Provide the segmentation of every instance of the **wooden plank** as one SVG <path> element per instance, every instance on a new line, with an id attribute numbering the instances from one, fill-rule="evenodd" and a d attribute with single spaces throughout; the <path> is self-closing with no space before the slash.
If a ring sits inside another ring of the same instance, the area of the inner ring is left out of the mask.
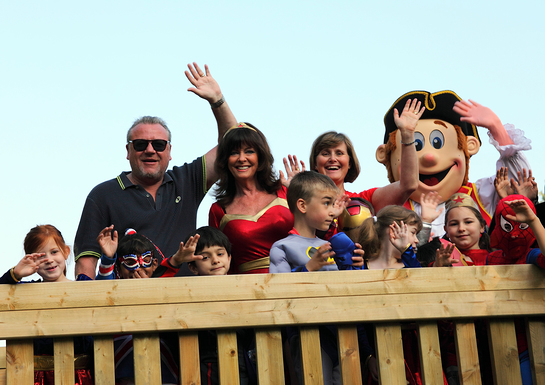
<path id="1" fill-rule="evenodd" d="M 24 340 L 6 340 L 6 354 L 7 374 L 6 376 L 8 384 L 34 384 L 34 372 L 33 339 L 26 339 Z"/>
<path id="2" fill-rule="evenodd" d="M 303 374 L 303 379 L 304 385 L 323 385 L 322 361 L 321 356 L 320 340 L 318 327 L 310 326 L 303 326 L 298 329 L 300 329 L 301 355 Z"/>
<path id="3" fill-rule="evenodd" d="M 338 325 L 338 341 L 341 370 L 343 385 L 358 385 L 362 384 L 362 379 L 357 330 L 356 325 Z"/>
<path id="4" fill-rule="evenodd" d="M 218 351 L 219 375 L 220 385 L 240 385 L 239 370 L 238 353 L 236 331 L 217 331 Z"/>
<path id="5" fill-rule="evenodd" d="M 55 385 L 71 385 L 75 383 L 74 362 L 74 348 L 73 339 L 69 336 L 64 338 L 56 338 L 54 341 L 54 379 Z"/>
<path id="6" fill-rule="evenodd" d="M 6 369 L 0 369 L 0 385 L 6 385 L 7 383 L 7 378 L 6 380 L 7 373 Z"/>
<path id="7" fill-rule="evenodd" d="M 532 368 L 533 378 L 533 384 L 545 384 L 545 322 L 542 317 L 541 319 L 532 319 L 527 322 L 527 334 L 528 338 L 530 359 Z"/>
<path id="8" fill-rule="evenodd" d="M 161 278 L 143 281 L 123 280 L 78 282 L 76 287 L 71 283 L 57 283 L 44 294 L 36 296 L 37 289 L 30 285 L 1 285 L 0 290 L 0 311 L 28 309 L 57 309 L 127 305 L 139 305 L 202 302 L 215 302 L 241 300 L 298 298 L 303 299 L 318 297 L 364 295 L 376 295 L 431 292 L 435 293 L 469 291 L 496 290 L 545 289 L 545 271 L 535 266 L 525 265 L 510 266 L 482 266 L 465 269 L 438 268 L 377 270 L 367 271 L 363 274 L 359 271 L 319 272 L 300 274 L 235 275 L 216 277 L 189 277 Z"/>
<path id="9" fill-rule="evenodd" d="M 518 352 L 514 321 L 511 319 L 491 319 L 489 322 L 489 338 L 492 361 L 492 366 L 495 384 L 498 385 L 522 385 L 520 366 Z"/>
<path id="10" fill-rule="evenodd" d="M 376 351 L 379 374 L 379 383 L 382 385 L 406 385 L 407 382 L 406 377 L 402 343 L 401 328 L 399 324 L 375 324 L 376 346 Z"/>
<path id="11" fill-rule="evenodd" d="M 159 337 L 157 333 L 145 333 L 141 334 L 134 334 L 133 339 L 134 359 L 135 385 L 161 385 L 161 368 L 160 345 Z"/>
<path id="12" fill-rule="evenodd" d="M 169 330 L 194 329 L 225 327 L 254 327 L 274 325 L 321 324 L 328 323 L 374 321 L 421 320 L 444 318 L 452 319 L 474 317 L 528 315 L 540 315 L 544 313 L 545 290 L 507 290 L 452 293 L 436 293 L 432 296 L 416 294 L 397 294 L 374 296 L 329 297 L 314 301 L 307 299 L 246 301 L 191 303 L 162 305 L 126 306 L 95 308 L 40 310 L 29 310 L 0 312 L 0 339 L 33 336 L 62 336 L 107 334 Z M 354 302 L 367 304 L 360 307 L 353 307 Z M 85 324 L 78 321 L 85 318 Z"/>
<path id="13" fill-rule="evenodd" d="M 0 385 L 6 385 L 7 382 L 6 377 L 6 348 L 7 347 L 4 346 L 0 347 Z"/>
<path id="14" fill-rule="evenodd" d="M 198 332 L 181 332 L 178 334 L 179 340 L 180 361 L 181 385 L 201 385 L 200 372 L 200 368 L 198 336 Z"/>
<path id="15" fill-rule="evenodd" d="M 96 384 L 111 384 L 115 383 L 115 362 L 113 338 L 110 334 L 105 336 L 94 336 L 94 376 Z"/>
<path id="16" fill-rule="evenodd" d="M 260 385 L 284 385 L 285 381 L 284 376 L 284 371 L 282 345 L 282 338 L 280 328 L 263 328 L 255 331 L 256 341 L 257 366 L 258 372 L 258 381 Z"/>
<path id="17" fill-rule="evenodd" d="M 423 383 L 426 385 L 437 384 L 441 384 L 443 381 L 443 371 L 442 367 L 439 337 L 437 325 L 437 321 L 432 321 L 428 322 L 418 322 L 418 336 L 422 376 Z"/>
<path id="18" fill-rule="evenodd" d="M 456 350 L 459 369 L 459 375 L 460 385 L 481 385 L 480 370 L 474 323 L 470 322 L 465 322 L 459 321 L 455 323 L 455 332 Z"/>

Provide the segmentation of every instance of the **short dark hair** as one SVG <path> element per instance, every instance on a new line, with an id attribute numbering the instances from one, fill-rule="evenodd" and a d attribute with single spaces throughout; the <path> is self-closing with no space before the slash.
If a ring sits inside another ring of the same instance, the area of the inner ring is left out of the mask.
<path id="1" fill-rule="evenodd" d="M 124 236 L 120 239 L 117 250 L 117 256 L 114 267 L 114 274 L 116 278 L 120 278 L 120 272 L 121 266 L 120 257 L 131 254 L 141 254 L 148 251 L 151 251 L 152 260 L 156 258 L 160 264 L 162 258 L 159 258 L 158 252 L 155 245 L 145 236 L 141 234 L 137 233 L 132 233 Z"/>
<path id="2" fill-rule="evenodd" d="M 287 201 L 291 212 L 295 213 L 297 205 L 297 200 L 302 199 L 308 202 L 314 195 L 315 191 L 333 191 L 338 192 L 339 190 L 333 181 L 327 176 L 314 171 L 304 171 L 295 175 L 291 181 L 287 191 Z"/>
<path id="3" fill-rule="evenodd" d="M 227 206 L 233 201 L 236 191 L 236 182 L 233 175 L 228 168 L 228 160 L 232 151 L 240 149 L 244 143 L 251 147 L 256 151 L 258 159 L 258 165 L 256 176 L 259 186 L 269 193 L 273 193 L 277 191 L 281 188 L 281 183 L 274 173 L 273 166 L 274 160 L 270 148 L 264 135 L 258 128 L 248 123 L 244 123 L 245 127 L 241 124 L 230 129 L 219 142 L 214 166 L 218 177 L 217 186 L 215 192 L 215 196 L 219 205 L 223 207 Z"/>
<path id="4" fill-rule="evenodd" d="M 199 234 L 200 237 L 197 243 L 195 254 L 200 254 L 204 248 L 208 247 L 219 246 L 224 247 L 228 255 L 231 255 L 231 244 L 227 236 L 222 232 L 216 228 L 209 226 L 203 226 L 192 232 L 188 235 L 184 241 L 184 244 L 186 244 L 190 237 Z"/>

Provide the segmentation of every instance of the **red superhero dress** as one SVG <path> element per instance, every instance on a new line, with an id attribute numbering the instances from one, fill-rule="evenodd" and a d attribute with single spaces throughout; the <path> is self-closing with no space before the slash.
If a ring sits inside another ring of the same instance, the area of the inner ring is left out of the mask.
<path id="1" fill-rule="evenodd" d="M 293 215 L 289 210 L 286 198 L 286 188 L 282 187 L 277 193 L 277 198 L 255 215 L 226 214 L 224 210 L 219 204 L 215 203 L 211 206 L 209 214 L 209 225 L 222 231 L 229 239 L 232 245 L 232 259 L 229 274 L 252 274 L 269 272 L 269 253 L 273 243 L 288 236 L 289 231 L 293 228 L 294 222 Z"/>

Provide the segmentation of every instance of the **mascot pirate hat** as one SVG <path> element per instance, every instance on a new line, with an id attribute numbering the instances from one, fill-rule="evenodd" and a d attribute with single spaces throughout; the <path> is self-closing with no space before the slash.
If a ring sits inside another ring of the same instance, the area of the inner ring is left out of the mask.
<path id="1" fill-rule="evenodd" d="M 412 91 L 405 94 L 398 98 L 387 112 L 384 118 L 385 129 L 384 144 L 388 142 L 390 133 L 396 131 L 397 127 L 394 121 L 394 108 L 401 114 L 408 99 L 417 99 L 426 108 L 421 119 L 437 119 L 445 121 L 453 125 L 460 127 L 463 133 L 467 136 L 473 136 L 481 142 L 475 125 L 465 122 L 460 121 L 460 115 L 453 111 L 454 103 L 462 100 L 457 94 L 452 91 L 446 90 L 433 93 L 426 91 Z"/>

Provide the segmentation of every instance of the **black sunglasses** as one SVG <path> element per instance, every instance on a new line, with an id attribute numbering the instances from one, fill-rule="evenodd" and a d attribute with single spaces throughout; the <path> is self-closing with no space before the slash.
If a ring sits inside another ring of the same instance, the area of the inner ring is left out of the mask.
<path id="1" fill-rule="evenodd" d="M 165 150 L 168 143 L 170 143 L 169 141 L 157 139 L 153 140 L 135 139 L 136 140 L 128 141 L 128 143 L 132 143 L 133 147 L 135 151 L 144 151 L 148 146 L 150 142 L 151 142 L 153 149 L 158 152 L 161 152 Z"/>

